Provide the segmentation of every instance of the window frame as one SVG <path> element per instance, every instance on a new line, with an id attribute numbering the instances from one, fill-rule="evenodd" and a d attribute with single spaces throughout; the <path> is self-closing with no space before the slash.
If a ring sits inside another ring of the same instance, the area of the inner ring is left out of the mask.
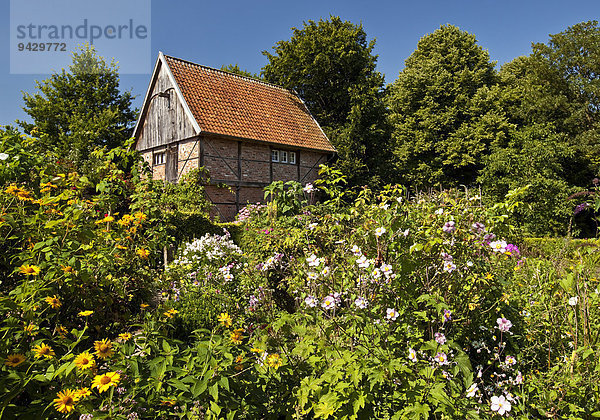
<path id="1" fill-rule="evenodd" d="M 275 162 L 278 163 L 279 161 L 279 150 L 272 149 L 271 152 L 271 162 Z"/>
<path id="2" fill-rule="evenodd" d="M 294 165 L 296 164 L 296 152 L 290 150 L 289 155 L 288 163 Z"/>
<path id="3" fill-rule="evenodd" d="M 161 150 L 163 151 L 159 151 L 153 152 L 152 161 L 152 166 L 158 166 L 166 164 L 166 150 Z M 156 159 L 159 157 L 160 155 L 160 159 Z M 160 160 L 158 164 L 157 161 Z"/>

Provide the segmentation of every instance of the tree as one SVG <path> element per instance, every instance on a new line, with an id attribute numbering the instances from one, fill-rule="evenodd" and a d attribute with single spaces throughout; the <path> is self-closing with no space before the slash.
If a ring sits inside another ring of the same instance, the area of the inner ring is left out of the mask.
<path id="1" fill-rule="evenodd" d="M 240 68 L 238 64 L 231 64 L 227 65 L 223 65 L 220 69 L 224 71 L 253 79 L 262 80 L 261 76 L 257 74 L 251 72 L 244 69 Z"/>
<path id="2" fill-rule="evenodd" d="M 39 92 L 34 94 L 24 93 L 24 111 L 32 117 L 34 123 L 20 122 L 21 126 L 29 133 L 40 138 L 41 151 L 55 153 L 61 158 L 72 162 L 76 169 L 85 173 L 90 172 L 93 165 L 92 152 L 96 147 L 105 147 L 109 149 L 122 145 L 131 135 L 131 130 L 136 118 L 136 111 L 131 109 L 132 96 L 130 92 L 120 92 L 118 71 L 114 62 L 107 64 L 105 60 L 97 54 L 93 46 L 85 45 L 73 54 L 73 60 L 68 72 L 64 69 L 41 82 L 36 82 Z"/>
<path id="3" fill-rule="evenodd" d="M 406 61 L 406 66 L 389 88 L 388 101 L 395 145 L 395 163 L 402 182 L 421 187 L 438 185 L 451 186 L 473 184 L 482 165 L 482 158 L 486 155 L 489 142 L 506 131 L 505 122 L 501 113 L 494 109 L 494 97 L 489 90 L 497 81 L 496 72 L 487 52 L 477 45 L 476 37 L 451 25 L 446 25 L 420 39 L 416 49 Z"/>
<path id="4" fill-rule="evenodd" d="M 512 127 L 505 143 L 491 144 L 489 156 L 479 179 L 487 195 L 494 200 L 500 200 L 509 189 L 529 184 L 529 194 L 523 201 L 527 204 L 520 211 L 524 225 L 531 232 L 537 234 L 566 234 L 575 206 L 580 203 L 569 201 L 568 196 L 591 187 L 600 165 L 600 30 L 596 21 L 577 24 L 558 34 L 551 35 L 548 44 L 532 44 L 532 52 L 529 56 L 519 57 L 503 66 L 499 72 L 500 84 L 499 107 L 503 109 Z M 585 230 L 588 221 L 579 218 L 580 225 L 574 228 Z"/>
<path id="5" fill-rule="evenodd" d="M 371 53 L 376 41 L 368 41 L 362 26 L 332 16 L 326 20 L 305 22 L 302 29 L 292 28 L 294 34 L 289 41 L 279 41 L 274 47 L 274 53 L 263 52 L 270 61 L 261 71 L 266 80 L 294 91 L 300 96 L 337 149 L 339 158 L 338 165 L 348 178 L 351 185 L 370 184 L 379 184 L 389 178 L 388 168 L 389 152 L 389 128 L 386 121 L 386 109 L 383 99 L 383 76 L 375 70 L 377 57 Z"/>

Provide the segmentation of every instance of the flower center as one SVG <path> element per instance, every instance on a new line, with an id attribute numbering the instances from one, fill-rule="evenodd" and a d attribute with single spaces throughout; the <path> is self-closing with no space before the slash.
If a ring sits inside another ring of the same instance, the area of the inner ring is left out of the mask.
<path id="1" fill-rule="evenodd" d="M 72 397 L 70 396 L 68 396 L 64 398 L 63 403 L 65 405 L 73 405 L 74 403 L 74 401 Z"/>
<path id="2" fill-rule="evenodd" d="M 104 385 L 105 385 L 111 382 L 111 378 L 107 376 L 103 376 L 100 380 L 101 384 Z"/>

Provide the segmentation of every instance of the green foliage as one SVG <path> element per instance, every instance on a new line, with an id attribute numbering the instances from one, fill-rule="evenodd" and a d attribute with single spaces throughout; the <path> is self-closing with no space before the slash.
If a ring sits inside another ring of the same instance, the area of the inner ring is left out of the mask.
<path id="1" fill-rule="evenodd" d="M 372 54 L 375 41 L 368 42 L 363 27 L 333 16 L 326 20 L 305 22 L 301 29 L 293 28 L 293 37 L 288 41 L 279 41 L 274 47 L 274 53 L 262 52 L 270 61 L 262 70 L 266 80 L 297 92 L 326 133 L 338 151 L 339 165 L 351 185 L 378 185 L 389 180 L 389 130 L 386 120 L 386 109 L 382 99 L 383 76 L 375 70 L 377 57 Z"/>
<path id="2" fill-rule="evenodd" d="M 225 65 L 221 66 L 221 70 L 231 73 L 250 78 L 260 80 L 262 80 L 260 75 L 253 73 L 250 72 L 241 68 L 240 68 L 238 64 L 228 64 L 230 65 Z"/>
<path id="3" fill-rule="evenodd" d="M 105 60 L 97 55 L 93 46 L 85 45 L 73 54 L 73 62 L 68 71 L 64 70 L 37 84 L 38 92 L 34 94 L 24 93 L 24 109 L 33 120 L 33 124 L 22 122 L 21 124 L 29 134 L 40 138 L 39 146 L 42 153 L 51 152 L 73 165 L 74 169 L 89 176 L 94 173 L 94 168 L 98 163 L 91 152 L 98 147 L 112 148 L 122 146 L 131 135 L 131 129 L 137 113 L 131 108 L 133 96 L 128 92 L 119 92 L 119 77 L 115 63 L 107 64 Z"/>
<path id="4" fill-rule="evenodd" d="M 505 130 L 503 116 L 494 110 L 494 99 L 488 90 L 497 83 L 494 65 L 489 58 L 489 54 L 478 45 L 474 36 L 451 25 L 444 25 L 434 32 L 423 37 L 419 42 L 417 48 L 406 61 L 405 67 L 400 73 L 398 78 L 389 88 L 387 102 L 391 111 L 390 118 L 394 128 L 393 137 L 395 144 L 395 166 L 402 182 L 419 187 L 441 185 L 447 186 L 470 185 L 474 183 L 491 140 Z"/>

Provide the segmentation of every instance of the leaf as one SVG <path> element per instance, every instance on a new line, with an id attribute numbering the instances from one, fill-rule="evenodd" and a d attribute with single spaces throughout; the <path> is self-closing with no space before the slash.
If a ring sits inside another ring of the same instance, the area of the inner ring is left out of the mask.
<path id="1" fill-rule="evenodd" d="M 218 384 L 215 383 L 209 387 L 208 388 L 209 393 L 215 401 L 218 401 Z"/>
<path id="2" fill-rule="evenodd" d="M 204 392 L 207 388 L 208 381 L 205 377 L 205 379 L 198 381 L 192 386 L 191 391 L 192 394 L 194 398 L 196 398 Z"/>

